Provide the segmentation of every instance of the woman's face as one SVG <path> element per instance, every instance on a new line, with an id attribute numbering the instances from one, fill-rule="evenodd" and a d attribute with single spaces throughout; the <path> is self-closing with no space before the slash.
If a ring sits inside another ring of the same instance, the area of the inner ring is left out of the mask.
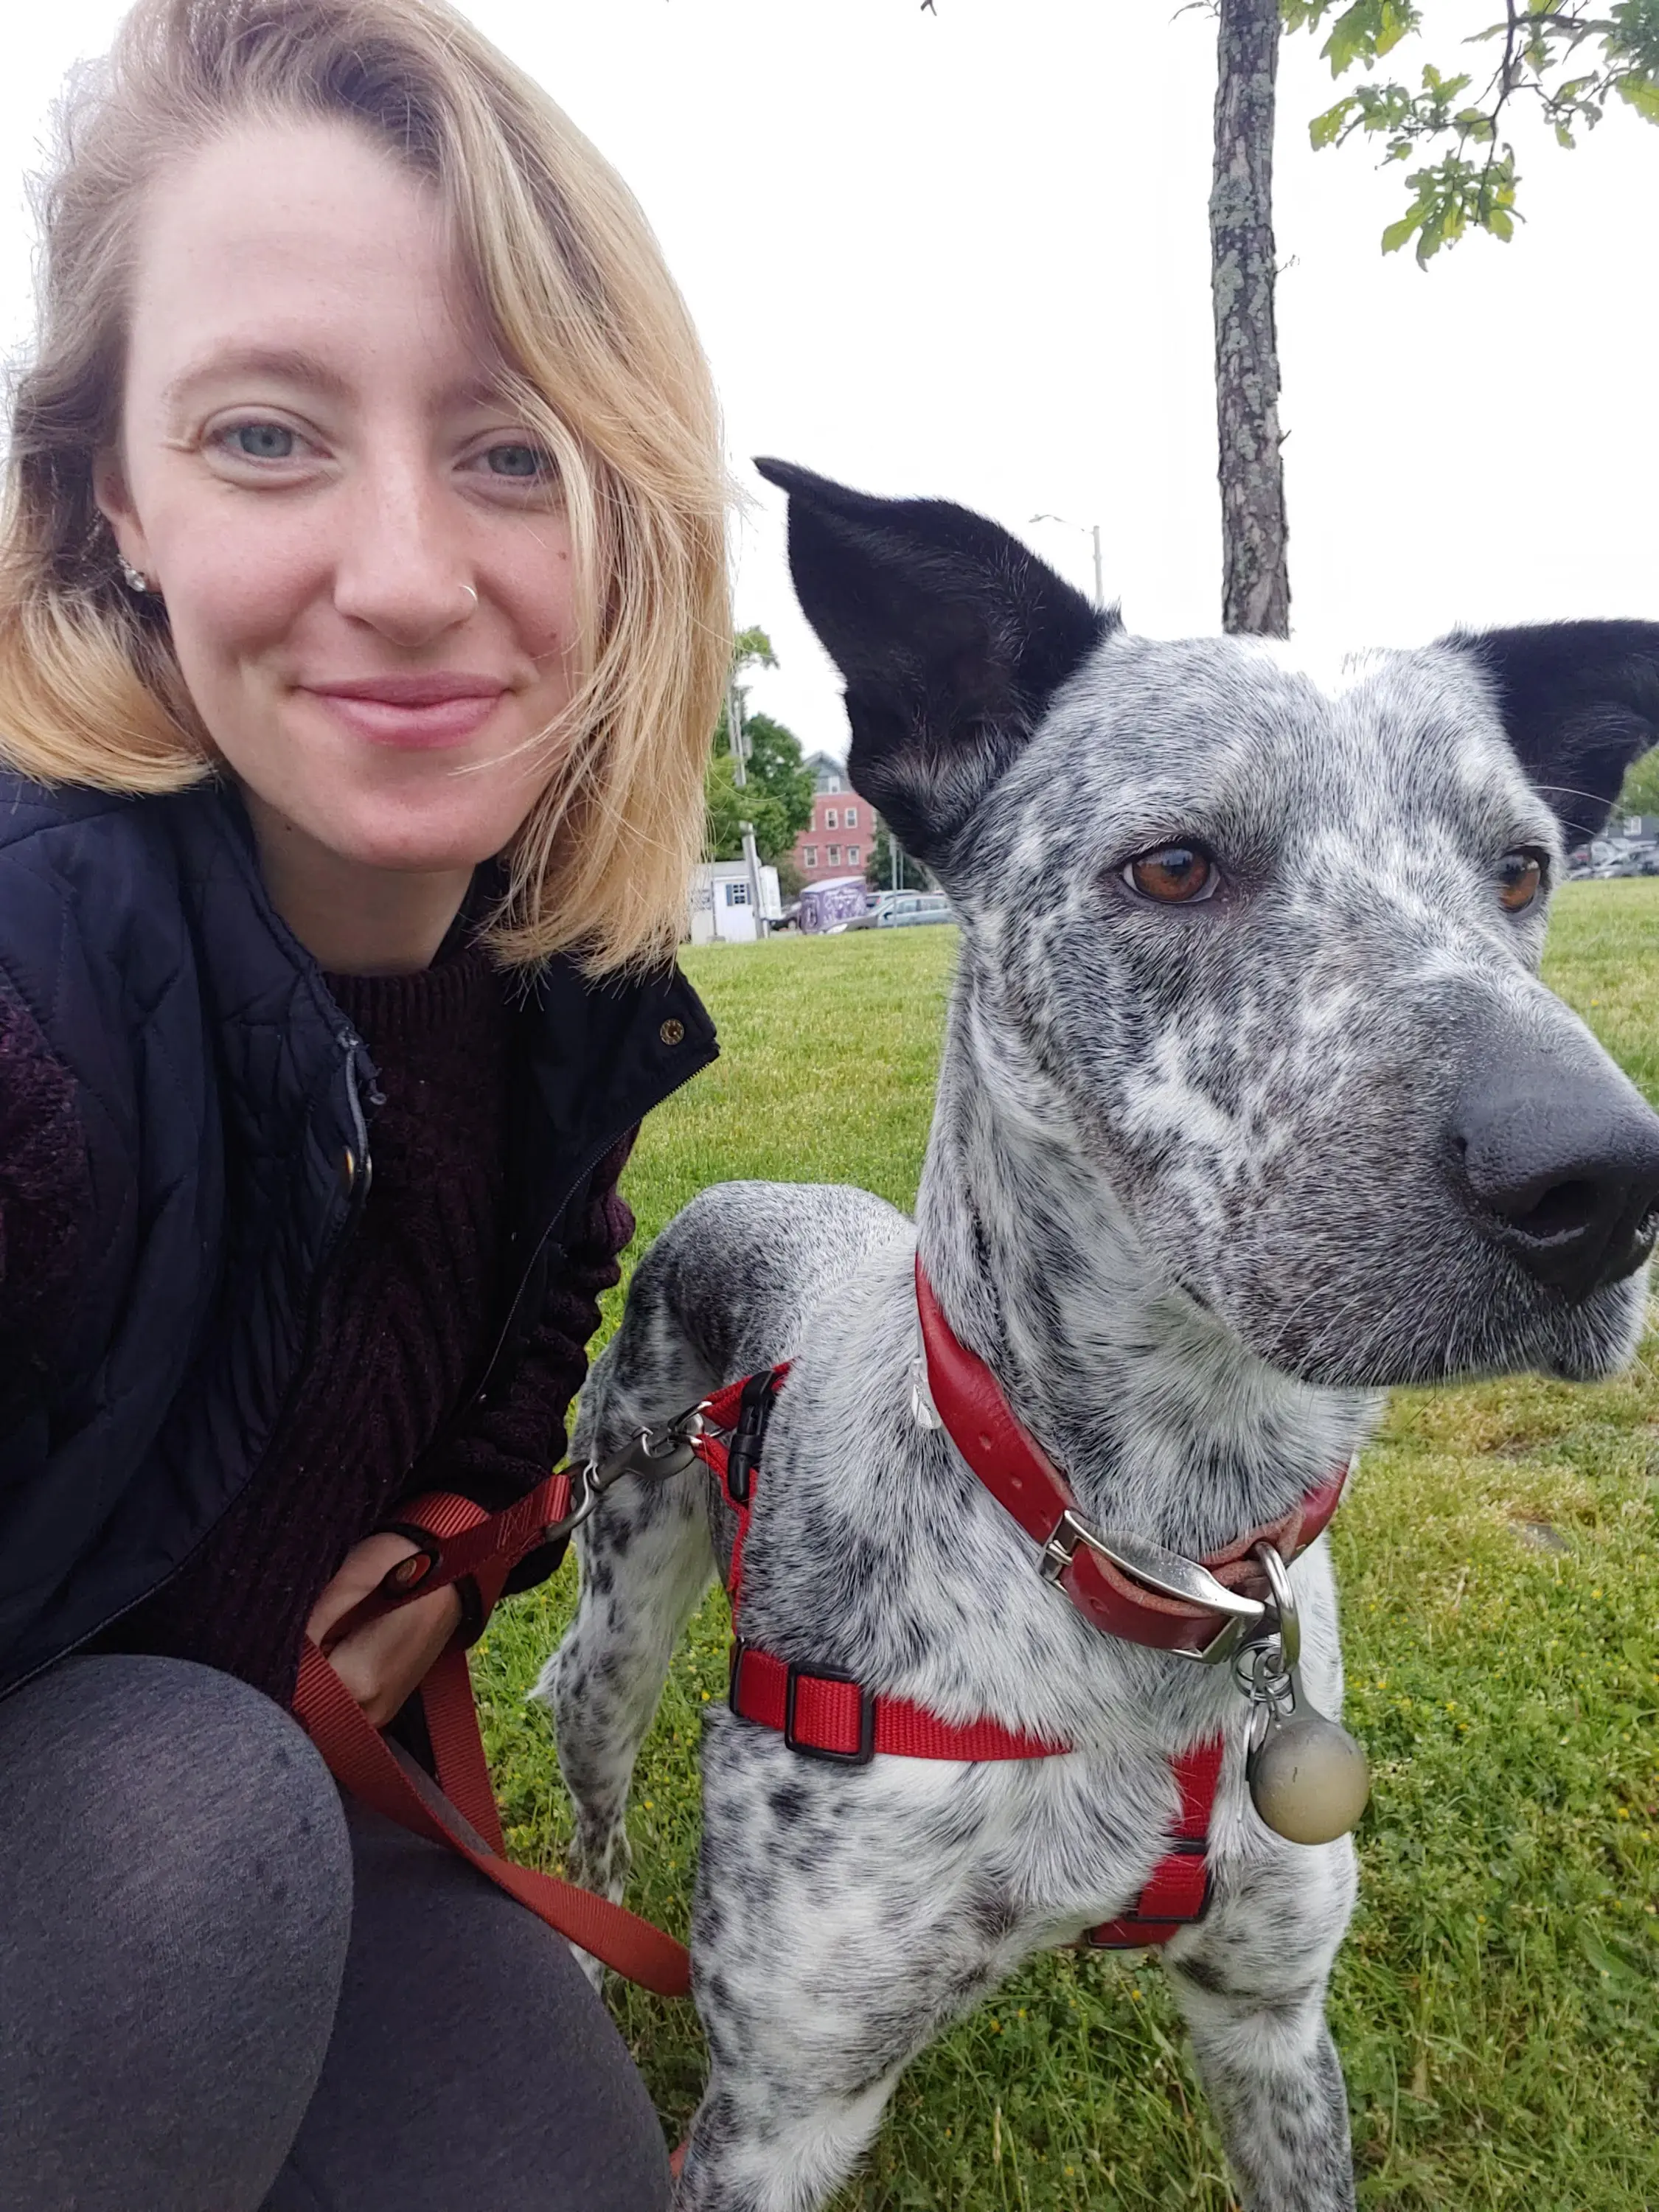
<path id="1" fill-rule="evenodd" d="M 99 496 L 125 555 L 163 595 L 179 665 L 202 722 L 247 793 L 264 849 L 274 829 L 317 868 L 463 874 L 506 846 L 550 776 L 548 753 L 519 750 L 562 713 L 572 693 L 570 542 L 550 459 L 498 396 L 499 360 L 469 309 L 434 193 L 349 126 L 325 122 L 246 126 L 167 174 L 145 207 L 134 277 L 121 447 L 100 466 Z"/>

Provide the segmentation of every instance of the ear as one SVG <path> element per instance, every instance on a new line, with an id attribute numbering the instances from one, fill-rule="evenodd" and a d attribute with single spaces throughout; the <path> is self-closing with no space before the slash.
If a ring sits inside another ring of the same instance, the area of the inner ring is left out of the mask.
<path id="1" fill-rule="evenodd" d="M 149 569 L 149 548 L 129 493 L 120 458 L 113 450 L 105 449 L 95 455 L 92 473 L 92 489 L 95 504 L 109 525 L 118 554 L 140 571 Z"/>
<path id="2" fill-rule="evenodd" d="M 1659 743 L 1659 623 L 1629 621 L 1585 621 L 1516 628 L 1480 634 L 1456 633 L 1442 641 L 1474 658 L 1492 680 L 1509 740 L 1530 778 L 1559 818 L 1570 844 L 1580 842 L 1601 831 L 1631 763 Z"/>
<path id="3" fill-rule="evenodd" d="M 967 822 L 1036 729 L 1054 692 L 1118 621 L 1117 613 L 1103 614 L 1010 535 L 987 520 L 945 501 L 875 499 L 776 459 L 757 459 L 757 471 L 789 495 L 788 556 L 801 608 L 843 675 L 850 731 L 849 781 L 885 816 L 902 846 L 930 864 L 945 858 Z"/>

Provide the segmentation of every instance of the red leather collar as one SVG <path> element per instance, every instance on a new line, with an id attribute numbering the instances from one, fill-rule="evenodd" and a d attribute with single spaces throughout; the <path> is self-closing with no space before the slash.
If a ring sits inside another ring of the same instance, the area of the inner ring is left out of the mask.
<path id="1" fill-rule="evenodd" d="M 1204 1604 L 1197 1595 L 1211 1577 L 1224 1593 L 1260 1603 L 1267 1595 L 1265 1575 L 1250 1553 L 1261 1542 L 1271 1543 L 1287 1561 L 1310 1543 L 1328 1523 L 1341 1498 L 1348 1473 L 1346 1467 L 1305 1495 L 1300 1504 L 1274 1523 L 1249 1531 L 1219 1553 L 1191 1563 L 1140 1540 L 1093 1530 L 1080 1514 L 1070 1485 L 1015 1416 L 987 1364 L 959 1342 L 942 1312 L 918 1256 L 915 1283 L 929 1391 L 941 1423 L 972 1471 L 1044 1553 L 1043 1571 L 1095 1627 L 1125 1640 L 1212 1661 L 1229 1656 L 1245 1623 L 1219 1603 Z M 1155 1588 L 1145 1577 L 1149 1574 L 1170 1588 Z"/>

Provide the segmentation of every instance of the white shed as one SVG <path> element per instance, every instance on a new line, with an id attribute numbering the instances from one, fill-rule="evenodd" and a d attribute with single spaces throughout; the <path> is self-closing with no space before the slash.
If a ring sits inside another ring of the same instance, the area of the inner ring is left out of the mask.
<path id="1" fill-rule="evenodd" d="M 741 860 L 701 864 L 695 874 L 690 935 L 694 944 L 754 942 L 759 934 L 747 862 Z M 761 917 L 770 922 L 781 918 L 781 902 L 776 868 L 769 864 L 760 866 Z"/>

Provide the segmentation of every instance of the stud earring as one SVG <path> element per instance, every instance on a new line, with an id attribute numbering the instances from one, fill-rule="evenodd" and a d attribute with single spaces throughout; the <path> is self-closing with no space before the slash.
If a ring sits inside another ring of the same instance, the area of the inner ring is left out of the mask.
<path id="1" fill-rule="evenodd" d="M 148 577 L 122 555 L 118 562 L 121 575 L 127 586 L 136 593 L 149 593 L 151 588 Z"/>

